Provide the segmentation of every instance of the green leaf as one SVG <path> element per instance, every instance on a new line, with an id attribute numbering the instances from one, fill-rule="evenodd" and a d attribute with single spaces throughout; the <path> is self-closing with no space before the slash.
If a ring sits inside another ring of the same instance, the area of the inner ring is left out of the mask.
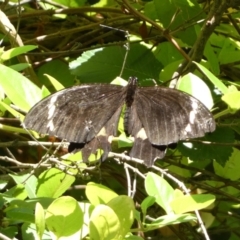
<path id="1" fill-rule="evenodd" d="M 33 240 L 37 239 L 37 235 L 36 231 L 37 231 L 35 223 L 23 223 L 22 227 L 21 225 L 22 239 L 27 240 Z M 45 230 L 41 240 L 48 240 L 53 239 L 49 232 L 48 232 Z"/>
<path id="2" fill-rule="evenodd" d="M 175 189 L 174 192 L 174 199 L 181 197 L 185 196 L 184 195 L 184 193 L 178 189 Z"/>
<path id="3" fill-rule="evenodd" d="M 40 174 L 39 179 L 38 177 L 37 192 L 37 196 L 40 197 L 49 197 L 56 198 L 62 195 L 71 185 L 75 180 L 75 177 L 69 175 L 55 168 L 50 168 L 52 169 L 47 170 Z"/>
<path id="4" fill-rule="evenodd" d="M 228 92 L 226 93 L 222 96 L 222 100 L 228 105 L 230 112 L 231 113 L 233 114 L 237 112 L 240 108 L 240 91 L 238 91 L 236 87 L 231 85 L 229 88 Z"/>
<path id="5" fill-rule="evenodd" d="M 32 208 L 27 206 L 26 204 L 24 205 L 18 204 L 18 202 L 16 201 L 12 201 L 10 205 L 6 210 L 6 216 L 13 221 L 18 221 L 23 222 L 34 223 L 34 212 Z"/>
<path id="6" fill-rule="evenodd" d="M 88 158 L 89 163 L 92 163 L 99 162 L 99 160 L 100 160 L 102 155 L 104 154 L 104 150 L 100 149 L 97 149 L 95 153 L 91 153 L 89 157 Z"/>
<path id="7" fill-rule="evenodd" d="M 145 180 L 145 189 L 149 196 L 155 197 L 156 201 L 168 214 L 172 213 L 172 210 L 170 205 L 169 204 L 172 200 L 174 196 L 174 190 L 166 180 L 152 172 L 148 172 L 148 173 Z"/>
<path id="8" fill-rule="evenodd" d="M 189 1 L 183 0 L 171 0 L 173 1 L 165 0 L 154 0 L 154 5 L 155 11 L 150 11 L 149 6 L 148 7 L 147 17 L 148 16 L 152 18 L 150 14 L 153 12 L 153 16 L 156 16 L 155 21 L 160 22 L 160 25 L 166 29 L 170 29 L 175 30 L 182 26 L 186 24 L 186 21 L 190 21 L 193 17 L 195 21 L 202 19 L 204 17 L 204 13 L 200 8 L 197 2 L 193 0 Z M 183 30 L 185 31 L 178 31 L 177 35 L 181 40 L 190 45 L 192 45 L 196 39 L 197 35 L 195 31 L 194 26 L 189 26 Z"/>
<path id="9" fill-rule="evenodd" d="M 17 184 L 25 183 L 24 184 L 24 186 L 29 198 L 34 198 L 38 197 L 36 196 L 37 178 L 33 175 L 28 173 L 26 174 L 19 174 L 17 175 L 9 174 Z"/>
<path id="10" fill-rule="evenodd" d="M 28 52 L 33 50 L 37 48 L 38 48 L 38 46 L 32 45 L 27 45 L 23 46 L 12 48 L 4 52 L 3 53 L 1 56 L 1 60 L 4 61 L 8 60 L 12 58 Z"/>
<path id="11" fill-rule="evenodd" d="M 83 224 L 83 213 L 77 202 L 74 198 L 68 196 L 64 196 L 59 198 L 52 202 L 52 204 L 47 208 L 45 219 L 46 217 L 46 225 L 47 227 L 55 236 L 58 240 L 61 237 L 69 237 L 69 239 L 80 239 L 80 230 Z"/>
<path id="12" fill-rule="evenodd" d="M 9 66 L 10 68 L 18 72 L 19 72 L 31 66 L 29 63 L 21 63 L 17 64 Z"/>
<path id="13" fill-rule="evenodd" d="M 112 199 L 118 196 L 115 192 L 103 185 L 94 183 L 93 182 L 89 182 L 86 187 L 86 195 L 91 204 L 95 206 L 99 204 L 105 203 L 105 204 L 109 202 Z"/>
<path id="14" fill-rule="evenodd" d="M 22 133 L 26 134 L 28 132 L 26 130 L 21 128 L 9 126 L 7 125 L 0 124 L 0 129 L 8 132 Z"/>
<path id="15" fill-rule="evenodd" d="M 120 239 L 117 237 L 122 237 L 119 234 L 121 226 L 120 222 L 117 215 L 116 214 L 110 207 L 102 204 L 96 206 L 91 215 L 89 227 L 90 233 L 90 239 L 93 240 L 107 240 Z"/>
<path id="16" fill-rule="evenodd" d="M 48 208 L 51 203 L 56 199 L 53 198 L 49 198 L 41 197 L 39 198 L 35 198 L 28 200 L 27 199 L 24 203 L 28 205 L 28 206 L 32 206 L 33 210 L 34 210 L 36 203 L 40 203 L 43 207 L 44 209 Z"/>
<path id="17" fill-rule="evenodd" d="M 179 142 L 177 147 L 180 152 L 185 156 L 194 161 L 199 160 L 214 159 L 220 163 L 223 166 L 231 154 L 232 152 L 232 148 L 229 144 L 229 143 L 233 143 L 235 140 L 234 132 L 232 129 L 225 127 L 217 127 L 215 131 L 213 133 L 209 134 L 202 138 L 198 138 L 198 140 L 196 141 L 183 142 Z M 223 148 L 222 143 L 228 143 Z M 220 144 L 211 144 L 211 142 L 218 143 Z M 200 142 L 203 141 L 207 143 L 205 144 Z"/>
<path id="18" fill-rule="evenodd" d="M 118 138 L 118 148 L 132 147 L 133 145 L 133 139 L 129 137 L 127 137 L 125 133 L 122 133 Z"/>
<path id="19" fill-rule="evenodd" d="M 197 76 L 191 73 L 189 73 L 180 78 L 177 84 L 176 88 L 180 90 L 188 93 L 193 96 L 199 100 L 209 109 L 211 109 L 213 106 L 213 101 L 211 93 L 209 87 L 206 85 L 204 81 Z"/>
<path id="20" fill-rule="evenodd" d="M 53 87 L 54 87 L 56 91 L 60 91 L 60 90 L 64 89 L 64 86 L 58 81 L 53 77 L 47 74 L 44 74 L 44 76 L 48 78 L 48 79 L 51 83 Z"/>
<path id="21" fill-rule="evenodd" d="M 111 80 L 111 84 L 123 86 L 127 86 L 128 83 L 129 82 L 124 79 L 118 76 L 112 81 Z"/>
<path id="22" fill-rule="evenodd" d="M 69 173 L 70 171 L 72 175 L 75 175 L 80 174 L 85 171 L 88 166 L 87 165 L 87 164 L 82 161 L 82 153 L 80 150 L 79 152 L 73 153 L 69 153 L 62 156 L 62 159 L 66 159 L 67 160 L 62 160 L 62 163 L 66 165 L 74 165 L 77 167 L 75 168 L 71 168 L 71 166 L 68 170 Z"/>
<path id="23" fill-rule="evenodd" d="M 220 73 L 220 69 L 218 59 L 213 47 L 211 46 L 210 41 L 207 41 L 207 42 L 205 46 L 204 53 L 204 57 L 205 55 L 212 71 L 215 75 L 219 75 Z M 199 27 L 200 29 L 200 26 Z"/>
<path id="24" fill-rule="evenodd" d="M 210 194 L 199 194 L 197 195 L 187 195 L 175 198 L 170 204 L 175 213 L 178 214 L 199 210 L 206 208 L 212 204 L 215 200 L 216 199 L 214 195 Z"/>
<path id="25" fill-rule="evenodd" d="M 180 166 L 165 164 L 165 165 L 167 168 L 169 172 L 174 172 L 178 173 L 178 175 L 179 177 L 188 178 L 192 176 L 192 172 L 188 169 L 182 166 L 184 165 L 188 166 L 189 165 L 189 161 L 188 157 L 183 156 L 182 156 L 180 161 L 179 159 L 179 163 L 184 164 L 182 165 L 178 165 Z M 179 152 L 176 148 L 174 151 L 174 155 L 179 156 L 180 153 Z M 176 193 L 176 188 L 175 191 Z"/>
<path id="26" fill-rule="evenodd" d="M 175 13 L 178 7 L 176 1 L 172 1 L 166 0 L 157 1 L 155 0 L 154 3 L 154 8 L 156 9 L 157 17 L 158 18 L 160 22 L 164 27 L 165 28 L 169 27 L 171 22 L 172 22 L 172 17 Z M 181 21 L 179 24 L 180 24 L 183 22 Z"/>
<path id="27" fill-rule="evenodd" d="M 220 51 L 218 56 L 220 64 L 222 65 L 225 64 L 237 62 L 240 60 L 239 51 L 239 46 L 237 50 L 236 46 L 232 40 L 233 39 L 227 38 L 229 37 L 224 37 L 224 39 L 220 48 Z"/>
<path id="28" fill-rule="evenodd" d="M 41 204 L 39 203 L 37 203 L 35 209 L 35 216 L 36 232 L 39 240 L 41 240 L 45 229 L 45 213 L 43 208 Z"/>
<path id="29" fill-rule="evenodd" d="M 157 14 L 155 6 L 153 1 L 149 1 L 151 2 L 147 2 L 144 6 L 144 14 L 149 17 L 149 18 L 153 20 L 157 19 Z"/>
<path id="30" fill-rule="evenodd" d="M 107 203 L 107 205 L 113 209 L 117 216 L 119 220 L 121 226 L 120 227 L 120 232 L 119 234 L 123 237 L 129 232 L 134 220 L 134 213 L 135 209 L 133 200 L 130 197 L 122 195 L 123 196 L 118 196 L 114 198 Z"/>
<path id="31" fill-rule="evenodd" d="M 10 68 L 3 65 L 0 65 L 0 83 L 9 99 L 17 106 L 23 110 L 27 112 L 33 105 L 41 100 L 41 90 L 29 80 L 21 74 L 15 71 Z"/>
<path id="32" fill-rule="evenodd" d="M 50 76 L 55 79 L 62 85 L 66 87 L 70 87 L 74 85 L 76 77 L 71 74 L 67 63 L 61 60 L 57 59 L 48 62 L 42 65 L 38 68 L 38 70 L 37 74 L 40 81 L 44 86 L 52 92 L 53 92 L 60 87 L 54 88 L 56 87 L 55 83 L 53 84 L 50 79 L 50 82 L 46 75 Z"/>
<path id="33" fill-rule="evenodd" d="M 51 93 L 44 85 L 41 90 L 42 94 L 42 98 L 44 98 L 50 95 Z"/>
<path id="34" fill-rule="evenodd" d="M 70 161 L 71 162 L 77 162 L 77 161 L 81 162 L 82 160 L 82 153 L 83 152 L 79 151 L 75 153 L 68 153 L 63 156 L 62 157 L 62 158 Z M 86 163 L 85 165 L 87 166 Z"/>
<path id="35" fill-rule="evenodd" d="M 169 225 L 177 224 L 191 221 L 195 221 L 197 219 L 194 215 L 190 214 L 172 214 L 168 215 L 165 215 L 156 219 L 150 224 L 146 224 L 148 230 L 160 228 Z"/>
<path id="36" fill-rule="evenodd" d="M 24 115 L 23 115 L 14 109 L 10 106 L 5 103 L 6 102 L 0 101 L 0 106 L 5 110 L 10 112 L 14 117 L 20 119 L 18 120 L 23 121 L 24 119 Z M 25 129 L 24 132 L 26 133 Z"/>
<path id="37" fill-rule="evenodd" d="M 160 44 L 159 44 L 156 50 L 155 51 L 156 58 L 161 62 L 164 67 L 165 67 L 170 64 L 177 61 L 181 60 L 182 62 L 183 57 L 180 53 L 173 45 L 172 43 L 168 42 L 164 42 Z"/>
<path id="38" fill-rule="evenodd" d="M 223 84 L 221 80 L 216 77 L 206 68 L 202 65 L 196 62 L 193 63 L 197 65 L 197 66 L 204 74 L 213 84 L 216 87 L 224 94 L 228 91 L 227 87 Z"/>
<path id="39" fill-rule="evenodd" d="M 138 236 L 132 235 L 128 235 L 130 236 L 127 236 L 123 239 L 126 240 L 144 240 L 144 239 Z"/>
<path id="40" fill-rule="evenodd" d="M 229 179 L 232 181 L 236 181 L 240 179 L 240 162 L 239 160 L 240 156 L 240 152 L 238 149 L 234 148 L 233 147 L 233 152 L 229 159 L 225 164 L 224 166 L 220 165 L 218 162 L 214 161 L 213 164 L 214 169 L 216 174 L 224 178 Z"/>
<path id="41" fill-rule="evenodd" d="M 152 206 L 156 201 L 155 197 L 149 196 L 147 196 L 143 201 L 141 204 L 141 207 L 143 214 L 146 214 L 148 208 Z"/>
<path id="42" fill-rule="evenodd" d="M 182 63 L 182 60 L 177 60 L 179 61 L 175 61 L 169 64 L 163 68 L 159 75 L 159 79 L 164 82 L 169 81 L 172 77 L 173 74 L 181 63 Z"/>
<path id="43" fill-rule="evenodd" d="M 6 180 L 0 179 L 0 190 L 3 190 L 6 186 L 8 184 L 8 180 Z M 1 206 L 0 205 L 0 207 L 1 207 Z"/>
<path id="44" fill-rule="evenodd" d="M 16 239 L 14 238 L 18 233 L 18 227 L 16 226 L 8 226 L 10 227 L 1 228 L 0 226 L 0 233 L 6 236 L 11 239 Z"/>
<path id="45" fill-rule="evenodd" d="M 74 61 L 70 62 L 70 67 L 72 74 L 79 76 L 81 83 L 109 83 L 119 75 L 122 69 L 123 64 L 126 51 L 125 49 L 118 46 L 111 47 L 101 48 L 84 52 L 81 57 Z M 139 80 L 150 79 L 158 79 L 158 76 L 161 69 L 161 65 L 150 50 L 144 45 L 138 44 L 132 45 L 127 58 L 122 77 L 123 79 L 127 79 L 131 76 L 138 76 Z"/>
<path id="46" fill-rule="evenodd" d="M 27 193 L 23 184 L 17 184 L 17 185 L 11 188 L 7 191 L 5 193 L 6 196 L 12 197 L 18 199 L 23 200 L 27 198 Z"/>

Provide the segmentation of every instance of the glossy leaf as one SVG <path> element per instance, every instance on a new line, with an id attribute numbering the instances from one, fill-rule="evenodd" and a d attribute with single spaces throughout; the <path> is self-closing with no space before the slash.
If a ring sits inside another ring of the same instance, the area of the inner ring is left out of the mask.
<path id="1" fill-rule="evenodd" d="M 50 168 L 52 169 L 47 170 L 40 174 L 39 179 L 38 177 L 37 192 L 37 196 L 40 197 L 49 197 L 56 198 L 62 195 L 71 185 L 75 180 L 75 178 L 55 168 Z"/>
<path id="2" fill-rule="evenodd" d="M 173 199 L 170 204 L 175 213 L 178 214 L 199 210 L 206 208 L 211 205 L 215 201 L 216 197 L 214 195 L 208 194 L 197 194 L 195 195 L 187 195 Z"/>
<path id="3" fill-rule="evenodd" d="M 149 196 L 155 197 L 156 201 L 156 203 L 160 205 L 166 212 L 168 214 L 172 213 L 172 209 L 170 205 L 169 205 L 172 200 L 173 200 L 174 194 L 174 190 L 166 180 L 152 172 L 148 172 L 148 173 L 145 180 L 145 189 Z"/>
<path id="4" fill-rule="evenodd" d="M 92 204 L 95 206 L 97 206 L 99 204 L 103 204 L 103 203 L 107 204 L 110 200 L 118 196 L 115 192 L 103 185 L 94 183 L 93 182 L 89 182 L 86 187 L 86 195 L 91 204 Z"/>
<path id="5" fill-rule="evenodd" d="M 129 232 L 134 220 L 134 213 L 135 209 L 133 200 L 130 197 L 122 195 L 123 196 L 118 196 L 114 198 L 107 203 L 107 205 L 113 209 L 117 216 L 120 222 L 120 229 L 119 234 L 123 237 Z"/>
<path id="6" fill-rule="evenodd" d="M 6 94 L 12 102 L 23 110 L 27 112 L 35 103 L 40 101 L 41 99 L 41 93 L 40 89 L 29 80 L 21 74 L 15 71 L 10 68 L 3 65 L 0 65 L 0 84 L 3 88 Z"/>
<path id="7" fill-rule="evenodd" d="M 56 236 L 56 240 L 62 237 L 67 237 L 70 239 L 79 239 L 80 235 L 80 230 L 83 224 L 83 213 L 77 202 L 74 198 L 68 196 L 64 196 L 59 198 L 52 202 L 52 203 L 48 208 L 46 211 L 46 225 L 49 230 Z"/>
<path id="8" fill-rule="evenodd" d="M 121 225 L 117 215 L 116 214 L 111 208 L 105 205 L 101 204 L 97 205 L 99 206 L 96 206 L 91 215 L 89 227 L 90 231 L 90 239 L 95 240 L 107 240 L 118 239 L 120 235 L 121 237 L 120 231 Z"/>

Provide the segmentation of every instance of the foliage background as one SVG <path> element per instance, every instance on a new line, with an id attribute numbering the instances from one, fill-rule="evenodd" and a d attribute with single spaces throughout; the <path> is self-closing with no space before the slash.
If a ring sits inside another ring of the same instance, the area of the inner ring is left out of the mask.
<path id="1" fill-rule="evenodd" d="M 211 1 L 198 0 L 108 1 L 46 1 L 6 1 L 1 3 L 0 20 L 1 37 L 0 94 L 1 125 L 0 146 L 1 175 L 0 182 L 0 238 L 6 239 L 106 239 L 239 239 L 239 180 L 240 176 L 239 123 L 240 96 L 239 89 L 239 33 L 239 11 L 240 1 L 215 0 Z M 49 148 L 54 140 L 56 147 L 59 140 L 33 133 L 40 143 L 32 140 L 28 132 L 20 126 L 25 113 L 37 102 L 51 92 L 80 83 L 110 83 L 121 71 L 127 46 L 130 40 L 129 50 L 122 77 L 127 80 L 129 76 L 138 76 L 141 85 L 151 85 L 154 78 L 159 85 L 174 86 L 195 96 L 211 108 L 217 123 L 217 130 L 201 139 L 179 143 L 177 149 L 168 151 L 166 158 L 155 163 L 155 167 L 151 169 L 127 160 L 123 153 L 132 143 L 122 134 L 113 143 L 113 152 L 110 159 L 100 165 L 89 166 L 79 162 L 79 155 L 69 156 L 64 148 L 55 150 L 51 148 L 47 153 L 43 146 Z M 203 233 L 196 221 L 194 210 L 200 210 L 200 216 L 207 229 L 207 233 Z M 191 196 L 187 195 L 184 186 L 191 190 Z M 130 39 L 126 40 L 126 31 L 130 32 Z M 168 169 L 168 175 L 160 169 Z M 165 174 L 164 180 L 159 174 Z M 103 28 L 100 24 L 109 26 Z"/>

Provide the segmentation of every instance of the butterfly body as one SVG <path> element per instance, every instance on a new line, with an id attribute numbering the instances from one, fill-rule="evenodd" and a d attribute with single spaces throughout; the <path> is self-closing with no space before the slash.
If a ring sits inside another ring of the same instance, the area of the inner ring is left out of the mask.
<path id="1" fill-rule="evenodd" d="M 129 154 L 132 157 L 143 159 L 146 166 L 151 166 L 156 159 L 164 157 L 166 146 L 184 139 L 200 137 L 204 136 L 206 132 L 211 132 L 215 130 L 215 122 L 210 112 L 200 101 L 185 93 L 174 89 L 160 87 L 156 86 L 152 87 L 137 87 L 137 78 L 131 77 L 129 81 L 128 85 L 124 87 L 116 85 L 102 84 L 85 85 L 75 86 L 58 92 L 47 97 L 34 106 L 27 115 L 24 121 L 27 128 L 36 130 L 41 133 L 57 136 L 70 142 L 79 143 L 82 149 L 83 156 L 83 160 L 87 161 L 89 155 L 95 152 L 99 147 L 104 150 L 103 160 L 107 157 L 108 153 L 111 149 L 111 136 L 117 136 L 117 131 L 118 123 L 123 105 L 126 105 L 124 124 L 125 132 L 135 138 L 134 144 Z"/>

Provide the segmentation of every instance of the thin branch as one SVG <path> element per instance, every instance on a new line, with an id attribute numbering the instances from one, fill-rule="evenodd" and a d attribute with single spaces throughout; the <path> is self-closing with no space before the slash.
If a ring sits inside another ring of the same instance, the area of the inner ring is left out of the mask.
<path id="1" fill-rule="evenodd" d="M 0 161 L 6 161 L 4 162 L 12 163 L 18 166 L 19 167 L 23 167 L 36 168 L 38 166 L 38 162 L 37 164 L 25 163 L 20 162 L 17 160 L 10 158 L 6 156 L 0 156 Z M 49 164 L 44 164 L 40 166 L 47 167 L 52 166 Z"/>
<path id="2" fill-rule="evenodd" d="M 0 239 L 5 240 L 12 240 L 12 238 L 9 238 L 5 235 L 1 233 L 0 234 Z"/>
<path id="3" fill-rule="evenodd" d="M 131 193 L 132 191 L 131 184 L 132 186 L 131 182 L 131 178 L 128 167 L 127 166 L 125 162 L 124 164 L 124 168 L 126 175 L 127 183 L 128 195 L 130 198 L 132 194 Z"/>
<path id="4" fill-rule="evenodd" d="M 190 59 L 189 57 L 183 50 L 175 40 L 170 33 L 161 27 L 158 23 L 151 19 L 146 16 L 140 12 L 136 10 L 135 9 L 135 8 L 131 6 L 131 4 L 127 1 L 129 0 L 122 0 L 122 1 L 124 5 L 129 11 L 131 14 L 139 18 L 143 21 L 145 21 L 149 23 L 155 28 L 159 31 L 159 34 L 165 37 L 180 53 L 186 60 L 186 61 L 190 61 Z"/>
<path id="5" fill-rule="evenodd" d="M 186 61 L 186 59 L 179 67 L 178 69 L 174 74 L 175 81 L 170 85 L 176 85 L 176 80 L 181 74 L 182 73 L 186 71 L 192 71 L 188 68 L 191 67 L 189 66 L 194 67 L 196 66 L 190 64 L 194 61 L 198 62 L 201 61 L 204 52 L 205 46 L 209 38 L 215 29 L 220 23 L 222 16 L 227 9 L 228 7 L 228 0 L 214 0 L 211 5 L 211 8 L 207 17 L 206 18 L 202 28 L 197 39 L 193 47 L 189 53 L 190 61 Z"/>

